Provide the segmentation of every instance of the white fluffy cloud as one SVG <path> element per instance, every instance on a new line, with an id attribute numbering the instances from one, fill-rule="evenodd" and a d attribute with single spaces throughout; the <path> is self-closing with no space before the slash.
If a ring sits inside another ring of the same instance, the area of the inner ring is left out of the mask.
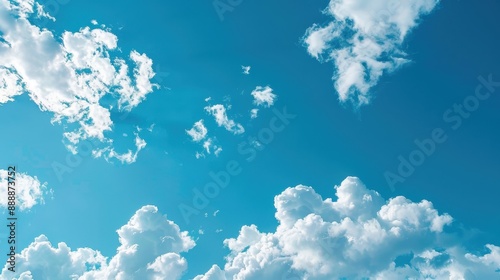
<path id="1" fill-rule="evenodd" d="M 238 237 L 225 240 L 225 244 L 231 251 L 223 268 L 214 265 L 206 274 L 197 276 L 195 280 L 305 279 L 312 280 L 338 279 L 344 277 L 348 279 L 359 279 L 365 277 L 372 279 L 404 279 L 409 276 L 415 279 L 472 279 L 472 275 L 480 279 L 494 279 L 500 275 L 496 272 L 500 267 L 500 247 L 487 245 L 489 252 L 482 256 L 478 256 L 468 253 L 457 244 L 450 246 L 445 246 L 440 242 L 445 236 L 443 229 L 452 223 L 452 218 L 447 214 L 439 214 L 430 202 L 425 200 L 416 203 L 400 196 L 385 201 L 377 192 L 369 190 L 356 178 L 349 177 L 336 187 L 336 202 L 329 198 L 324 200 L 310 187 L 300 185 L 286 190 L 275 198 L 276 215 L 279 225 L 274 233 L 261 233 L 255 225 L 243 226 Z M 396 257 L 412 253 L 413 257 L 410 263 L 396 266 Z"/>
<path id="2" fill-rule="evenodd" d="M 207 106 L 206 105 L 205 110 L 214 117 L 216 122 L 218 126 L 222 126 L 227 130 L 235 134 L 241 134 L 245 131 L 242 125 L 238 123 L 237 123 L 233 120 L 228 118 L 227 113 L 227 111 L 224 105 L 218 104 L 216 105 L 211 106 Z"/>
<path id="3" fill-rule="evenodd" d="M 66 31 L 60 36 L 32 24 L 30 20 L 37 17 L 48 16 L 35 1 L 12 1 L 0 0 L 0 75 L 0 103 L 12 101 L 16 95 L 26 92 L 42 111 L 47 111 L 53 114 L 52 123 L 63 123 L 68 130 L 64 135 L 70 149 L 75 150 L 79 141 L 87 139 L 98 139 L 106 149 L 108 158 L 121 156 L 110 147 L 113 141 L 104 134 L 112 131 L 113 123 L 111 119 L 110 108 L 116 107 L 122 111 L 129 111 L 138 105 L 157 86 L 149 81 L 155 76 L 152 67 L 152 60 L 145 55 L 132 50 L 128 56 L 122 57 L 117 44 L 118 38 L 108 30 L 85 27 L 76 32 Z M 104 96 L 110 96 L 114 103 L 106 106 L 101 101 Z M 131 64 L 134 69 L 128 69 Z"/>
<path id="4" fill-rule="evenodd" d="M 261 86 L 257 86 L 251 93 L 254 99 L 254 104 L 260 106 L 269 107 L 273 105 L 275 100 L 277 96 L 273 93 L 273 89 L 268 86 L 263 87 Z"/>
<path id="5" fill-rule="evenodd" d="M 122 226 L 117 232 L 119 237 L 120 245 L 117 249 L 117 253 L 109 261 L 98 251 L 88 248 L 79 248 L 73 251 L 63 241 L 54 248 L 45 235 L 39 236 L 17 256 L 17 268 L 15 273 L 8 271 L 6 265 L 3 270 L 0 279 L 149 279 L 179 279 L 187 268 L 187 261 L 179 254 L 189 250 L 196 245 L 186 232 L 181 232 L 177 225 L 159 213 L 155 206 L 144 206 L 136 212 L 126 225 Z"/>
<path id="6" fill-rule="evenodd" d="M 310 55 L 321 61 L 328 61 L 333 60 L 336 69 L 334 77 L 336 89 L 341 101 L 351 100 L 358 105 L 368 104 L 370 100 L 369 90 L 376 84 L 383 73 L 394 71 L 408 61 L 405 54 L 401 48 L 402 43 L 410 30 L 416 26 L 421 16 L 430 13 L 440 1 L 438 0 L 410 0 L 406 1 L 392 0 L 377 0 L 373 1 L 353 0 L 331 0 L 324 13 L 333 18 L 331 22 L 324 26 L 315 24 L 306 31 L 304 42 Z"/>
<path id="7" fill-rule="evenodd" d="M 47 188 L 47 183 L 41 183 L 37 177 L 32 177 L 24 173 L 16 173 L 15 182 L 14 186 L 16 194 L 16 205 L 20 211 L 23 211 L 31 209 L 34 206 L 38 204 L 43 204 L 45 201 L 45 196 L 53 192 L 52 190 Z M 8 203 L 7 187 L 8 181 L 8 170 L 0 170 L 0 206 L 7 209 Z"/>
<path id="8" fill-rule="evenodd" d="M 39 279 L 78 279 L 78 276 L 82 275 L 88 270 L 106 266 L 106 258 L 102 256 L 100 252 L 89 248 L 79 248 L 73 252 L 64 242 L 59 243 L 57 247 L 53 247 L 46 236 L 40 234 L 28 247 L 23 249 L 21 253 L 17 255 L 16 272 L 7 271 L 7 266 L 3 268 L 0 279 L 26 280 Z"/>
<path id="9" fill-rule="evenodd" d="M 474 254 L 467 251 L 453 233 L 452 220 L 450 215 L 437 212 L 430 201 L 413 202 L 401 196 L 385 200 L 375 191 L 367 189 L 358 178 L 348 176 L 335 190 L 336 199 L 324 199 L 310 187 L 301 185 L 285 190 L 274 198 L 275 216 L 279 224 L 274 232 L 260 232 L 256 225 L 243 226 L 236 238 L 225 239 L 224 244 L 230 251 L 222 268 L 214 264 L 205 274 L 196 276 L 193 280 L 245 280 L 280 279 L 294 280 L 369 279 L 389 280 L 410 279 L 498 279 L 500 271 L 500 247 L 488 243 L 484 254 Z M 180 279 L 186 270 L 188 261 L 180 255 L 195 246 L 195 242 L 172 221 L 160 214 L 155 206 L 144 206 L 135 213 L 128 223 L 117 231 L 120 243 L 116 255 L 107 260 L 99 251 L 88 248 L 71 249 L 63 242 L 54 247 L 45 236 L 41 235 L 17 256 L 19 266 L 16 273 L 12 274 L 4 267 L 0 279 L 167 279 L 171 280 Z M 402 256 L 408 257 L 406 261 L 396 260 Z"/>
<path id="10" fill-rule="evenodd" d="M 204 139 L 206 136 L 208 132 L 207 128 L 204 125 L 203 120 L 199 120 L 199 121 L 195 123 L 191 129 L 185 131 L 191 137 L 193 141 L 198 142 Z"/>

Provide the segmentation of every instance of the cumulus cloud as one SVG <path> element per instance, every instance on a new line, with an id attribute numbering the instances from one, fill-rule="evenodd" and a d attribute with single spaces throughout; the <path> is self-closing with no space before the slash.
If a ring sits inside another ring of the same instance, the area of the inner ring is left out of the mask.
<path id="1" fill-rule="evenodd" d="M 385 200 L 376 192 L 366 188 L 358 178 L 348 177 L 340 185 L 335 187 L 337 200 L 324 199 L 310 187 L 301 185 L 287 189 L 275 198 L 276 218 L 279 224 L 275 232 L 261 233 L 255 225 L 243 226 L 237 238 L 231 238 L 223 241 L 230 251 L 223 269 L 215 264 L 206 274 L 197 276 L 194 280 L 306 279 L 311 280 L 350 279 L 405 279 L 410 276 L 414 279 L 491 279 L 498 278 L 500 265 L 500 247 L 487 245 L 488 252 L 481 256 L 466 252 L 460 244 L 446 245 L 442 241 L 446 235 L 444 229 L 452 223 L 452 216 L 438 212 L 429 201 L 413 202 L 401 196 Z M 412 255 L 410 263 L 396 265 L 395 259 L 408 253 Z"/>
<path id="2" fill-rule="evenodd" d="M 204 125 L 203 120 L 199 120 L 199 121 L 195 123 L 191 129 L 185 131 L 191 137 L 193 141 L 198 142 L 204 139 L 206 136 L 208 132 L 207 128 Z"/>
<path id="3" fill-rule="evenodd" d="M 315 24 L 307 29 L 303 40 L 310 55 L 321 61 L 333 61 L 335 68 L 334 80 L 336 89 L 341 101 L 351 100 L 358 105 L 368 104 L 370 100 L 369 90 L 376 85 L 381 76 L 385 73 L 392 72 L 408 61 L 401 45 L 408 34 L 418 23 L 422 16 L 431 12 L 439 2 L 439 0 L 411 0 L 407 1 L 389 0 L 364 1 L 359 0 L 330 0 L 329 5 L 324 12 L 333 19 L 326 25 Z"/>
<path id="4" fill-rule="evenodd" d="M 59 243 L 56 247 L 52 245 L 46 236 L 42 235 L 38 237 L 26 248 L 17 255 L 17 264 L 15 273 L 7 270 L 7 265 L 3 268 L 0 279 L 150 279 L 180 279 L 187 267 L 187 261 L 179 254 L 189 250 L 195 246 L 193 239 L 185 232 L 181 232 L 177 225 L 159 213 L 155 206 L 144 206 L 136 212 L 128 222 L 117 231 L 119 238 L 120 245 L 117 249 L 117 253 L 108 261 L 99 251 L 88 248 L 80 248 L 73 250 L 63 242 Z"/>
<path id="5" fill-rule="evenodd" d="M 273 105 L 275 100 L 277 96 L 273 93 L 273 89 L 268 86 L 263 87 L 261 86 L 257 86 L 251 93 L 254 99 L 254 104 L 260 106 L 269 107 Z"/>
<path id="6" fill-rule="evenodd" d="M 34 206 L 38 204 L 45 204 L 45 196 L 52 193 L 52 189 L 47 189 L 47 183 L 41 183 L 37 177 L 32 177 L 24 173 L 16 173 L 15 181 L 15 185 L 9 185 L 15 188 L 16 194 L 16 207 L 21 211 L 29 210 Z M 0 206 L 4 208 L 8 208 L 8 188 L 8 182 L 13 180 L 8 180 L 8 170 L 0 170 Z"/>
<path id="7" fill-rule="evenodd" d="M 321 280 L 340 279 L 497 279 L 500 275 L 500 247 L 488 243 L 481 254 L 468 252 L 453 235 L 452 217 L 445 213 L 439 213 L 429 201 L 414 202 L 400 195 L 385 201 L 376 191 L 370 190 L 356 177 L 348 177 L 335 188 L 336 199 L 323 198 L 310 187 L 301 185 L 287 189 L 274 198 L 275 216 L 279 223 L 274 232 L 261 232 L 256 225 L 243 225 L 237 237 L 225 239 L 224 244 L 230 251 L 222 268 L 215 264 L 204 274 L 196 276 L 193 280 L 232 280 L 293 279 Z M 193 248 L 196 244 L 187 232 L 182 232 L 176 224 L 160 214 L 155 206 L 148 205 L 138 210 L 124 226 L 117 230 L 120 245 L 115 255 L 108 259 L 98 251 L 90 248 L 79 248 L 73 251 L 64 241 L 55 246 L 43 234 L 17 255 L 18 265 L 15 274 L 7 270 L 8 264 L 2 269 L 1 279 L 180 279 L 187 269 L 187 260 L 180 254 Z M 409 259 L 403 262 L 396 260 L 403 255 Z"/>
<path id="8" fill-rule="evenodd" d="M 207 106 L 206 105 L 205 110 L 214 117 L 216 122 L 219 127 L 223 126 L 225 129 L 235 134 L 241 134 L 245 131 L 242 125 L 238 123 L 237 123 L 233 120 L 229 119 L 227 115 L 227 111 L 224 105 L 218 104 L 216 105 L 211 106 Z"/>
<path id="9" fill-rule="evenodd" d="M 123 58 L 117 44 L 118 38 L 107 29 L 85 27 L 76 32 L 67 31 L 60 35 L 32 24 L 31 20 L 38 17 L 50 17 L 36 1 L 1 1 L 0 3 L 0 72 L 0 104 L 14 100 L 15 96 L 26 92 L 42 111 L 47 111 L 53 114 L 52 122 L 62 124 L 68 130 L 64 135 L 65 140 L 72 151 L 76 151 L 78 142 L 87 139 L 98 139 L 108 152 L 108 157 L 114 157 L 111 140 L 106 134 L 112 132 L 113 124 L 109 110 L 115 106 L 122 111 L 130 111 L 145 99 L 148 94 L 157 86 L 149 81 L 155 76 L 152 67 L 152 60 L 145 55 L 133 50 Z M 102 102 L 105 96 L 112 100 L 111 105 L 102 105 L 110 102 Z"/>

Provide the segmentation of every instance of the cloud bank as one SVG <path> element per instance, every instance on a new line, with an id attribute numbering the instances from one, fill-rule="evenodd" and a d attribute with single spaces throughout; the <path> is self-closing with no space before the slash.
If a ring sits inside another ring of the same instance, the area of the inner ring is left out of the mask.
<path id="1" fill-rule="evenodd" d="M 225 106 L 221 104 L 215 104 L 217 105 L 210 106 L 206 106 L 204 110 L 213 116 L 216 122 L 219 127 L 223 127 L 228 131 L 233 133 L 234 134 L 241 134 L 245 132 L 244 127 L 240 124 L 229 118 L 227 114 L 227 110 Z"/>
<path id="2" fill-rule="evenodd" d="M 128 222 L 117 231 L 119 237 L 120 245 L 117 249 L 117 253 L 108 261 L 99 251 L 88 248 L 79 248 L 73 251 L 66 243 L 62 242 L 53 246 L 45 235 L 40 235 L 26 248 L 17 257 L 17 268 L 14 274 L 4 266 L 0 279 L 89 279 L 170 279 L 174 280 L 179 279 L 187 268 L 187 261 L 179 254 L 189 250 L 195 246 L 195 242 L 185 232 L 181 232 L 177 225 L 159 213 L 155 206 L 144 206 L 136 212 Z"/>
<path id="3" fill-rule="evenodd" d="M 453 222 L 449 214 L 439 214 L 430 201 L 413 202 L 401 196 L 385 201 L 377 192 L 367 189 L 358 178 L 349 177 L 336 187 L 336 202 L 329 198 L 324 200 L 310 187 L 300 185 L 286 190 L 276 197 L 274 203 L 276 210 L 275 217 L 280 222 L 275 232 L 265 233 L 259 231 L 255 225 L 243 226 L 236 238 L 225 239 L 224 243 L 230 251 L 223 268 L 214 265 L 206 274 L 197 276 L 195 280 L 305 279 L 312 280 L 351 279 L 405 279 L 410 276 L 414 279 L 494 279 L 500 276 L 497 271 L 500 267 L 500 246 L 486 245 L 488 252 L 481 256 L 468 253 L 459 244 L 445 245 L 442 241 L 447 235 L 443 230 Z M 408 263 L 396 265 L 395 259 L 408 254 L 412 257 Z"/>
<path id="4" fill-rule="evenodd" d="M 194 280 L 230 280 L 295 279 L 318 280 L 345 279 L 497 279 L 500 275 L 500 247 L 487 243 L 482 254 L 468 252 L 452 226 L 453 218 L 445 213 L 439 213 L 429 201 L 414 202 L 401 196 L 385 200 L 376 191 L 370 190 L 356 177 L 348 177 L 335 188 L 336 199 L 328 198 L 324 199 L 311 187 L 300 185 L 286 189 L 274 198 L 275 216 L 279 223 L 274 232 L 261 232 L 256 225 L 243 225 L 237 237 L 225 239 L 224 244 L 230 251 L 223 266 L 213 265 L 206 273 L 196 276 Z M 195 246 L 193 239 L 173 222 L 160 214 L 155 206 L 144 206 L 136 212 L 128 222 L 117 231 L 120 243 L 116 255 L 109 260 L 96 250 L 88 248 L 71 249 L 63 242 L 54 247 L 43 234 L 18 255 L 19 270 L 13 274 L 4 267 L 0 279 L 161 279 L 178 280 L 185 274 L 188 261 L 180 255 Z M 397 260 L 405 256 L 405 261 Z"/>

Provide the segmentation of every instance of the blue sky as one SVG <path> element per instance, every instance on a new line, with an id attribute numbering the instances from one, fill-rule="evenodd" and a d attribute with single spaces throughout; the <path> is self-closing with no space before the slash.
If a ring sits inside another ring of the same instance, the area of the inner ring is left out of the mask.
<path id="1" fill-rule="evenodd" d="M 0 122 L 5 131 L 0 146 L 2 169 L 15 164 L 20 172 L 18 202 L 17 256 L 16 273 L 3 268 L 1 279 L 70 279 L 72 273 L 81 279 L 286 279 L 401 279 L 405 277 L 440 279 L 496 279 L 500 268 L 500 222 L 497 199 L 500 194 L 499 80 L 498 2 L 414 0 L 403 3 L 396 1 L 328 1 L 304 2 L 224 1 L 121 3 L 110 1 L 52 1 L 39 3 L 0 0 Z M 212 175 L 232 170 L 228 184 L 198 207 L 192 203 L 214 180 Z M 401 174 L 401 160 L 412 166 L 408 174 Z M 44 260 L 62 269 L 44 269 Z M 3 252 L 9 248 L 5 238 L 0 238 Z M 6 193 L 2 190 L 1 206 L 6 208 Z M 397 256 L 410 255 L 407 264 Z M 415 142 L 426 143 L 427 152 Z"/>

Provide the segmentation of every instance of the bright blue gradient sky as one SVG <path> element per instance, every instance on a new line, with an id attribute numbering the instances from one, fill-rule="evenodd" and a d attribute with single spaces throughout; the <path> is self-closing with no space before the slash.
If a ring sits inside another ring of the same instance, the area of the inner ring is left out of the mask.
<path id="1" fill-rule="evenodd" d="M 81 161 L 69 166 L 68 157 L 74 158 L 63 143 L 64 124 L 51 124 L 52 112 L 42 112 L 26 93 L 0 106 L 0 122 L 4 132 L 0 144 L 1 163 L 5 170 L 10 163 L 47 185 L 54 192 L 45 196 L 45 203 L 19 214 L 18 246 L 25 249 L 40 234 L 46 235 L 53 245 L 64 242 L 73 249 L 84 247 L 92 248 L 111 258 L 120 245 L 116 231 L 144 205 L 154 205 L 196 241 L 196 247 L 182 254 L 189 263 L 182 280 L 206 273 L 214 263 L 223 268 L 228 251 L 223 240 L 237 237 L 242 226 L 256 224 L 260 232 L 274 232 L 278 223 L 275 217 L 274 198 L 287 188 L 299 185 L 312 186 L 324 199 L 330 197 L 335 201 L 334 187 L 350 176 L 355 176 L 386 199 L 402 195 L 412 201 L 430 200 L 439 213 L 448 213 L 454 220 L 447 230 L 455 232 L 469 252 L 482 252 L 485 244 L 500 244 L 500 218 L 497 214 L 500 194 L 500 87 L 455 130 L 442 118 L 445 112 L 475 93 L 479 76 L 500 80 L 500 46 L 498 16 L 500 5 L 497 1 L 442 1 L 427 15 L 423 15 L 418 25 L 406 37 L 401 47 L 411 61 L 393 72 L 384 75 L 369 91 L 372 98 L 369 104 L 358 107 L 350 101 L 340 102 L 333 84 L 334 65 L 330 62 L 320 63 L 309 54 L 303 40 L 306 30 L 314 24 L 328 24 L 329 17 L 321 13 L 330 1 L 292 2 L 243 1 L 220 20 L 211 1 L 151 1 L 147 2 L 85 1 L 71 0 L 52 14 L 57 20 L 44 25 L 56 35 L 66 31 L 75 32 L 95 20 L 115 34 L 124 57 L 132 50 L 147 54 L 157 75 L 151 81 L 161 85 L 128 114 L 112 109 L 114 147 L 123 151 L 133 147 L 133 132 L 136 126 L 143 128 L 140 135 L 147 143 L 134 163 L 128 164 L 82 154 L 75 155 Z M 413 141 L 429 138 L 435 128 L 443 128 L 447 137 L 414 173 L 391 190 L 384 174 L 389 172 L 397 173 L 400 154 L 406 159 L 417 147 Z M 182 204 L 191 205 L 194 190 L 212 181 L 209 173 L 224 170 L 229 161 L 237 161 L 242 171 L 198 214 L 186 220 L 179 209 Z M 250 163 L 238 150 L 239 145 L 269 126 L 269 121 L 285 107 L 289 113 L 296 115 Z M 198 159 L 194 155 L 204 149 L 185 132 L 202 118 L 210 134 L 224 150 L 216 157 L 213 153 Z M 203 107 L 225 103 L 229 117 L 245 127 L 244 134 L 234 134 L 217 125 Z M 256 86 L 271 86 L 277 98 L 272 108 L 260 107 L 258 119 L 250 119 L 250 110 L 255 107 L 250 94 Z M 59 163 L 70 167 L 71 171 L 58 176 L 53 165 Z M 250 75 L 242 74 L 241 65 L 251 65 Z M 152 131 L 146 131 L 154 123 Z"/>

